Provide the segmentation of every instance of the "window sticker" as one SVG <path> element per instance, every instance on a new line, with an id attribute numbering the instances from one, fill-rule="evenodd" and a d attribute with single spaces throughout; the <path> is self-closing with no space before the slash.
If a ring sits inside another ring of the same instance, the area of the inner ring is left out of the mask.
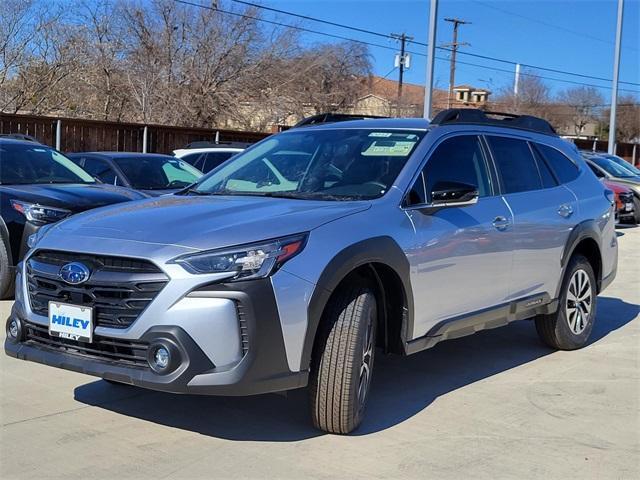
<path id="1" fill-rule="evenodd" d="M 379 141 L 374 141 L 366 150 L 362 152 L 362 156 L 399 156 L 403 157 L 409 155 L 416 142 L 408 141 L 397 141 L 381 140 Z"/>

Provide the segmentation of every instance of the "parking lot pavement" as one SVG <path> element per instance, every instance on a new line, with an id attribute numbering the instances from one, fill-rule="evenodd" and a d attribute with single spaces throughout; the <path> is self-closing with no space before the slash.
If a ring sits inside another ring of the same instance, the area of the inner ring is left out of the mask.
<path id="1" fill-rule="evenodd" d="M 246 398 L 213 398 L 162 394 L 124 386 L 112 386 L 98 379 L 0 356 L 0 475 L 3 479 L 62 477 L 66 479 L 109 478 L 397 478 L 640 478 L 640 227 L 619 230 L 620 254 L 618 278 L 599 299 L 597 320 L 590 346 L 576 352 L 554 352 L 539 344 L 532 322 L 517 322 L 509 326 L 441 344 L 412 357 L 378 357 L 370 405 L 363 425 L 353 436 L 343 437 L 323 434 L 310 428 L 305 391 Z M 9 314 L 10 302 L 3 302 L 0 309 L 3 319 Z"/>

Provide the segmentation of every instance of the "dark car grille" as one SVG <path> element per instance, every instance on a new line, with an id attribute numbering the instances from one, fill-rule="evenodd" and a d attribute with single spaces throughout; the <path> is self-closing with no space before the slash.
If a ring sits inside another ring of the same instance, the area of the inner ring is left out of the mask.
<path id="1" fill-rule="evenodd" d="M 626 203 L 632 203 L 633 201 L 633 193 L 629 192 L 618 193 L 618 197 L 621 203 L 625 204 Z"/>
<path id="2" fill-rule="evenodd" d="M 144 368 L 150 368 L 147 359 L 148 344 L 139 342 L 95 336 L 92 343 L 79 342 L 57 337 L 50 336 L 46 327 L 30 323 L 25 323 L 26 343 L 65 353 L 114 362 L 128 366 Z"/>
<path id="3" fill-rule="evenodd" d="M 149 261 L 117 257 L 91 255 L 52 251 L 37 251 L 26 263 L 27 284 L 31 309 L 39 315 L 48 316 L 48 302 L 60 302 L 94 308 L 94 320 L 96 326 L 115 328 L 127 328 L 133 323 L 167 283 L 169 279 L 159 268 Z M 70 262 L 82 262 L 90 269 L 91 275 L 88 281 L 79 285 L 70 285 L 59 278 L 60 267 Z"/>

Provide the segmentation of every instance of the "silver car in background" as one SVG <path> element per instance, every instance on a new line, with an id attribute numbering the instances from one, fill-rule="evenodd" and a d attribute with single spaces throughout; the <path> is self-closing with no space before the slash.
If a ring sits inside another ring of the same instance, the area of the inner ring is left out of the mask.
<path id="1" fill-rule="evenodd" d="M 18 271 L 16 301 L 7 324 L 6 353 L 12 356 L 156 390 L 213 395 L 245 395 L 308 387 L 314 426 L 328 432 L 349 433 L 361 423 L 370 387 L 376 352 L 407 355 L 432 347 L 440 341 L 531 318 L 542 340 L 552 348 L 570 350 L 586 345 L 595 321 L 596 296 L 614 279 L 618 260 L 612 194 L 595 177 L 572 146 L 559 138 L 547 122 L 533 117 L 496 118 L 477 110 L 446 110 L 430 123 L 422 119 L 373 119 L 303 127 L 269 137 L 236 156 L 181 193 L 83 213 L 39 232 Z"/>

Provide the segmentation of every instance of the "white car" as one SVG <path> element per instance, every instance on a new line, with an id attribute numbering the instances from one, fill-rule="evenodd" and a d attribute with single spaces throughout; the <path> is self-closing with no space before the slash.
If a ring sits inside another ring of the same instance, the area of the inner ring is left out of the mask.
<path id="1" fill-rule="evenodd" d="M 190 164 L 204 173 L 207 173 L 222 163 L 238 153 L 243 151 L 246 147 L 233 144 L 227 145 L 221 144 L 218 146 L 195 148 L 188 148 L 178 149 L 173 151 L 174 156 Z"/>

